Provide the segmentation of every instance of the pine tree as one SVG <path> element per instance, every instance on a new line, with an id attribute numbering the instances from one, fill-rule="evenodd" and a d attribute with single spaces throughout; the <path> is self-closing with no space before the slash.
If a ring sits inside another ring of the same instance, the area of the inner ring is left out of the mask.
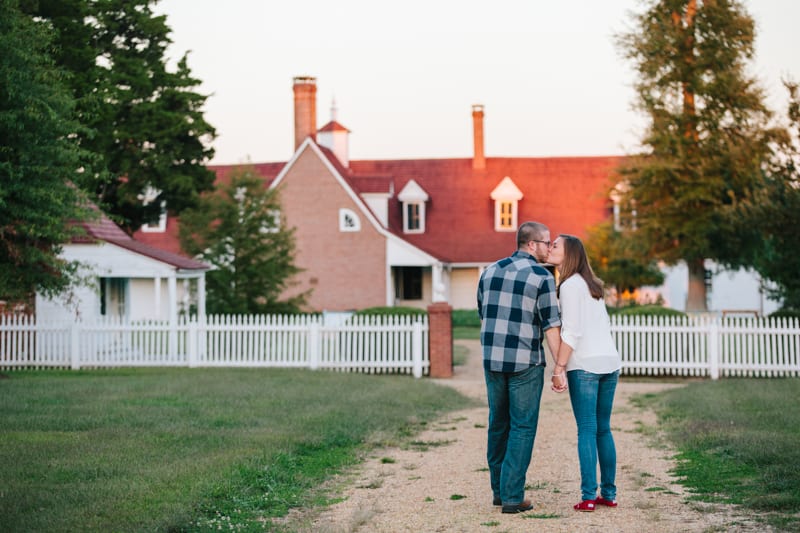
<path id="1" fill-rule="evenodd" d="M 637 70 L 637 106 L 650 120 L 642 141 L 643 153 L 631 158 L 621 171 L 629 186 L 627 202 L 636 208 L 636 237 L 646 243 L 651 255 L 671 265 L 684 260 L 689 269 L 689 289 L 686 308 L 690 311 L 707 310 L 704 259 L 712 259 L 723 265 L 739 264 L 748 251 L 741 246 L 756 246 L 730 237 L 733 223 L 727 216 L 731 207 L 750 195 L 761 180 L 761 166 L 770 156 L 770 143 L 777 133 L 769 127 L 771 115 L 764 105 L 762 91 L 745 70 L 754 50 L 754 22 L 738 0 L 658 0 L 648 2 L 644 12 L 635 16 L 635 31 L 618 36 L 618 45 Z"/>
<path id="2" fill-rule="evenodd" d="M 97 181 L 91 189 L 96 202 L 129 232 L 157 219 L 164 203 L 173 215 L 196 203 L 199 193 L 212 188 L 215 175 L 204 166 L 214 153 L 209 144 L 215 136 L 215 129 L 204 120 L 202 109 L 207 97 L 192 90 L 201 82 L 191 76 L 186 54 L 181 58 L 174 73 L 167 68 L 166 49 L 170 42 L 166 16 L 155 16 L 150 7 L 154 0 L 38 0 L 30 2 L 29 13 L 45 20 L 57 33 L 56 62 L 70 73 L 70 87 L 78 104 L 79 118 L 86 131 L 79 136 L 81 146 L 99 155 L 103 162 L 103 167 L 114 179 Z"/>
<path id="3" fill-rule="evenodd" d="M 80 149 L 73 134 L 81 129 L 73 117 L 73 99 L 63 80 L 63 73 L 56 68 L 49 54 L 52 35 L 44 25 L 37 24 L 19 10 L 16 0 L 0 0 L 0 300 L 27 301 L 35 290 L 52 297 L 68 288 L 75 280 L 76 266 L 58 257 L 62 247 L 76 230 L 69 221 L 91 218 L 77 186 L 91 174 L 89 154 Z"/>

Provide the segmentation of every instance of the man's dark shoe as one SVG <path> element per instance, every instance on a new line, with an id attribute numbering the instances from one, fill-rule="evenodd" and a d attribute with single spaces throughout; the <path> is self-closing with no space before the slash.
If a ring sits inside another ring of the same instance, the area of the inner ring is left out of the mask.
<path id="1" fill-rule="evenodd" d="M 502 506 L 502 513 L 519 513 L 531 510 L 533 507 L 532 503 L 527 499 L 518 504 L 511 504 Z"/>
<path id="2" fill-rule="evenodd" d="M 493 496 L 493 505 L 496 506 L 500 506 L 502 505 L 502 501 L 500 497 L 495 496 L 494 498 Z"/>

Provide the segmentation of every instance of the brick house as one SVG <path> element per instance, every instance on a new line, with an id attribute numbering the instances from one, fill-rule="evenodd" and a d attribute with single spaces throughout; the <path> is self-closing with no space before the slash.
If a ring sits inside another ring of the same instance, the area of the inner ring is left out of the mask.
<path id="1" fill-rule="evenodd" d="M 337 121 L 334 109 L 330 122 L 318 129 L 316 125 L 316 78 L 300 77 L 293 79 L 295 151 L 288 162 L 253 164 L 268 186 L 279 188 L 284 221 L 296 230 L 296 265 L 305 270 L 296 278 L 298 291 L 313 289 L 308 305 L 315 310 L 343 311 L 373 306 L 402 306 L 424 307 L 437 302 L 446 302 L 456 309 L 475 308 L 475 289 L 481 270 L 492 262 L 511 253 L 516 247 L 515 238 L 518 225 L 530 219 L 548 224 L 552 235 L 567 233 L 585 237 L 587 228 L 605 219 L 613 213 L 613 204 L 608 194 L 621 157 L 592 157 L 498 158 L 485 156 L 483 131 L 484 107 L 477 105 L 472 108 L 474 149 L 472 158 L 442 159 L 350 160 L 348 152 L 348 130 Z M 134 238 L 178 253 L 176 220 L 167 220 L 158 228 L 142 228 Z M 223 181 L 238 165 L 210 166 Z"/>

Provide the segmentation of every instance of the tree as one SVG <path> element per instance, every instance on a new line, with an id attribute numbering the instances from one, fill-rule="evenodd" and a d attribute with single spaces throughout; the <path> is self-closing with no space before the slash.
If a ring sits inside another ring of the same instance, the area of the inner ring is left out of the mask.
<path id="1" fill-rule="evenodd" d="M 16 0 L 0 0 L 0 298 L 16 301 L 28 299 L 36 291 L 52 297 L 69 287 L 76 279 L 76 265 L 59 258 L 61 247 L 77 229 L 68 223 L 74 220 L 88 219 L 91 215 L 77 187 L 90 173 L 91 156 L 79 148 L 73 134 L 81 129 L 73 117 L 73 99 L 63 80 L 63 73 L 57 69 L 49 56 L 51 33 L 20 11 Z"/>
<path id="2" fill-rule="evenodd" d="M 621 171 L 629 186 L 626 202 L 636 202 L 636 238 L 646 244 L 650 255 L 670 265 L 685 260 L 689 271 L 688 311 L 707 310 L 704 259 L 712 259 L 724 265 L 738 265 L 755 244 L 731 239 L 730 207 L 750 195 L 762 180 L 762 164 L 771 156 L 770 144 L 779 133 L 768 126 L 772 114 L 764 107 L 762 90 L 746 73 L 747 61 L 752 58 L 755 35 L 753 20 L 737 0 L 655 0 L 648 3 L 645 11 L 634 18 L 636 30 L 618 36 L 618 45 L 637 70 L 637 106 L 650 120 L 642 140 L 643 153 L 631 158 Z"/>
<path id="3" fill-rule="evenodd" d="M 283 300 L 279 299 L 291 285 L 291 278 L 301 270 L 294 265 L 294 233 L 280 221 L 280 205 L 277 190 L 265 188 L 263 181 L 251 167 L 244 167 L 232 174 L 230 183 L 222 187 L 220 191 L 202 196 L 197 207 L 185 211 L 181 217 L 180 240 L 183 249 L 215 267 L 207 275 L 207 309 L 211 313 L 255 314 L 297 312 L 305 305 L 308 292 Z"/>
<path id="4" fill-rule="evenodd" d="M 179 60 L 175 73 L 167 70 L 165 54 L 170 32 L 165 16 L 155 16 L 150 7 L 154 0 L 29 0 L 28 12 L 42 19 L 57 32 L 56 62 L 70 72 L 70 87 L 78 103 L 79 118 L 85 129 L 79 138 L 82 147 L 99 155 L 103 162 L 103 169 L 113 176 L 112 180 L 98 180 L 91 189 L 97 203 L 128 231 L 132 232 L 145 223 L 157 220 L 164 204 L 173 215 L 196 203 L 200 193 L 212 188 L 215 175 L 204 166 L 214 153 L 209 144 L 217 133 L 203 118 L 202 109 L 207 97 L 192 91 L 200 82 L 191 76 L 186 54 Z"/>
<path id="5" fill-rule="evenodd" d="M 789 92 L 788 122 L 787 135 L 776 150 L 776 156 L 767 167 L 762 184 L 747 201 L 737 205 L 732 214 L 739 222 L 734 231 L 744 239 L 758 243 L 762 246 L 753 250 L 748 262 L 765 278 L 775 283 L 775 288 L 766 288 L 774 298 L 782 299 L 784 308 L 800 311 L 800 253 L 800 234 L 797 230 L 800 225 L 800 96 L 797 83 L 787 80 L 786 85 Z"/>
<path id="6" fill-rule="evenodd" d="M 632 231 L 618 231 L 611 220 L 589 229 L 586 245 L 586 251 L 595 272 L 607 285 L 614 288 L 616 293 L 616 305 L 620 306 L 622 295 L 627 292 L 632 292 L 643 285 L 660 285 L 664 281 L 664 276 L 655 262 L 647 257 L 646 250 L 642 250 L 641 241 L 631 237 Z"/>

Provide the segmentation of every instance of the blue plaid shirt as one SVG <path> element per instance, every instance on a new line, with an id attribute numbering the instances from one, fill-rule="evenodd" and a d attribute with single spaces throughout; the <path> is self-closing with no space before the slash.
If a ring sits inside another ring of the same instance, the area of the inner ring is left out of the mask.
<path id="1" fill-rule="evenodd" d="M 481 275 L 477 292 L 478 311 L 481 318 L 481 339 L 485 370 L 499 372 L 520 372 L 534 365 L 546 365 L 543 345 L 545 329 L 561 326 L 554 277 L 529 254 L 518 250 L 509 257 L 498 261 L 486 269 Z"/>

